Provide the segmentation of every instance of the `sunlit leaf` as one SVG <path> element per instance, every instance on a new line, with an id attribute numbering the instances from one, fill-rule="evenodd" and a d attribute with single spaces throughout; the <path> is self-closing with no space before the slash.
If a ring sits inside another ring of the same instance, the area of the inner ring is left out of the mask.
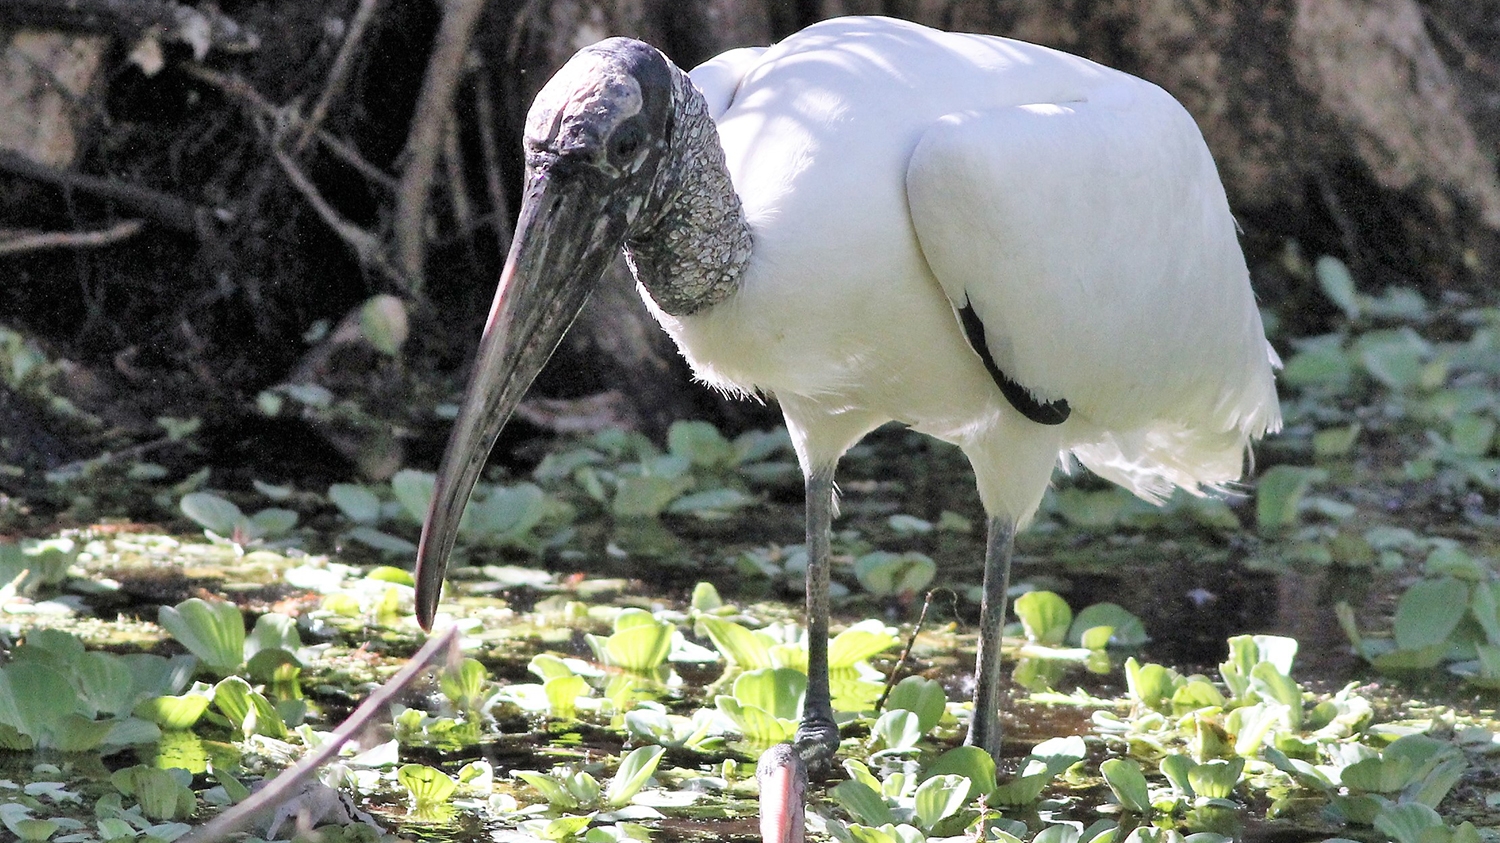
<path id="1" fill-rule="evenodd" d="M 566 810 L 572 810 L 580 807 L 578 800 L 565 786 L 562 782 L 549 775 L 533 771 L 518 770 L 511 773 L 514 777 L 518 778 L 535 788 L 550 805 Z"/>
<path id="2" fill-rule="evenodd" d="M 425 765 L 415 764 L 407 764 L 397 769 L 397 781 L 408 793 L 414 805 L 420 807 L 439 805 L 448 801 L 457 789 L 458 782 L 441 771 Z"/>
<path id="3" fill-rule="evenodd" d="M 918 716 L 913 712 L 902 709 L 893 709 L 882 714 L 871 728 L 871 735 L 877 747 L 888 750 L 899 750 L 915 748 L 924 734 Z"/>
<path id="4" fill-rule="evenodd" d="M 1100 764 L 1100 769 L 1105 781 L 1122 807 L 1129 811 L 1148 817 L 1152 811 L 1146 780 L 1139 766 L 1129 758 L 1109 758 Z"/>
<path id="5" fill-rule="evenodd" d="M 888 632 L 886 626 L 878 620 L 870 619 L 852 625 L 837 635 L 829 642 L 828 655 L 830 670 L 836 670 L 850 668 L 895 646 L 899 640 Z"/>
<path id="6" fill-rule="evenodd" d="M 938 775 L 927 778 L 918 788 L 914 798 L 914 808 L 919 825 L 924 829 L 929 830 L 942 820 L 957 813 L 966 803 L 970 783 L 967 778 L 957 775 Z"/>
<path id="7" fill-rule="evenodd" d="M 164 730 L 184 730 L 192 728 L 211 703 L 207 695 L 195 693 L 178 696 L 158 696 L 143 701 L 134 708 L 134 715 L 155 723 Z"/>
<path id="8" fill-rule="evenodd" d="M 758 707 L 778 718 L 792 719 L 800 716 L 803 699 L 807 689 L 807 676 L 802 672 L 788 668 L 773 668 L 745 672 L 736 678 L 733 687 L 733 698 L 742 705 Z"/>
<path id="9" fill-rule="evenodd" d="M 1021 620 L 1027 639 L 1048 646 L 1057 646 L 1063 643 L 1073 619 L 1072 612 L 1064 599 L 1051 591 L 1034 591 L 1023 594 L 1014 601 L 1014 611 Z"/>
<path id="10" fill-rule="evenodd" d="M 570 719 L 575 715 L 577 698 L 588 694 L 588 684 L 582 676 L 571 674 L 548 679 L 542 684 L 549 702 L 551 715 L 559 719 Z"/>
<path id="11" fill-rule="evenodd" d="M 1241 756 L 1228 761 L 1214 760 L 1193 766 L 1186 772 L 1191 788 L 1190 792 L 1194 792 L 1199 796 L 1207 798 L 1229 798 L 1239 781 L 1245 765 L 1245 759 Z"/>
<path id="12" fill-rule="evenodd" d="M 489 681 L 488 672 L 484 665 L 476 659 L 466 658 L 439 673 L 439 685 L 445 697 L 457 707 L 465 710 L 477 708 L 489 693 Z"/>
<path id="13" fill-rule="evenodd" d="M 1179 794 L 1189 799 L 1196 796 L 1189 774 L 1197 765 L 1190 757 L 1182 754 L 1173 753 L 1165 756 L 1159 761 L 1159 770 Z"/>
<path id="14" fill-rule="evenodd" d="M 859 822 L 868 825 L 880 825 L 893 822 L 894 818 L 890 807 L 879 793 L 863 782 L 849 779 L 829 789 L 828 794 L 846 811 Z"/>
<path id="15" fill-rule="evenodd" d="M 604 795 L 604 804 L 608 807 L 616 808 L 628 804 L 654 773 L 665 751 L 661 746 L 643 746 L 633 750 L 623 758 Z"/>
<path id="16" fill-rule="evenodd" d="M 893 687 L 886 704 L 888 709 L 902 709 L 912 712 L 917 716 L 920 733 L 925 734 L 931 731 L 938 723 L 944 713 L 947 700 L 945 691 L 939 682 L 918 676 L 907 676 Z"/>
<path id="17" fill-rule="evenodd" d="M 234 604 L 226 602 L 208 602 L 198 598 L 191 598 L 173 607 L 163 606 L 158 610 L 158 623 L 174 638 L 196 656 L 211 670 L 222 676 L 231 673 L 242 663 L 244 656 L 245 630 L 243 615 Z"/>
<path id="18" fill-rule="evenodd" d="M 700 617 L 699 622 L 717 649 L 732 663 L 749 670 L 771 668 L 775 666 L 769 647 L 769 640 L 734 622 L 711 616 Z"/>
<path id="19" fill-rule="evenodd" d="M 1139 647 L 1148 640 L 1143 622 L 1137 616 L 1115 603 L 1101 602 L 1086 607 L 1073 618 L 1065 640 L 1072 646 L 1090 646 L 1084 643 L 1084 634 L 1094 628 L 1105 627 L 1110 629 L 1108 643 L 1113 646 L 1124 647 Z"/>
<path id="20" fill-rule="evenodd" d="M 973 801 L 990 793 L 995 788 L 996 770 L 994 761 L 986 750 L 973 746 L 960 746 L 945 752 L 924 770 L 923 776 L 951 774 L 962 776 L 970 782 L 966 801 Z M 1006 802 L 1001 804 L 1023 804 L 1033 800 L 1024 798 L 1020 803 Z"/>

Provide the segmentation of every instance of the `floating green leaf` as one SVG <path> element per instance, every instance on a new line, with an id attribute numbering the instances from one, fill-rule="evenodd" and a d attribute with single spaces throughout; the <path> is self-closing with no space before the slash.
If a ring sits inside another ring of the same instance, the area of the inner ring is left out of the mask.
<path id="1" fill-rule="evenodd" d="M 1125 758 L 1110 758 L 1101 763 L 1100 769 L 1105 781 L 1122 807 L 1129 811 L 1148 817 L 1152 811 L 1146 780 L 1139 766 L 1132 760 Z"/>
<path id="2" fill-rule="evenodd" d="M 1352 274 L 1344 263 L 1336 257 L 1325 255 L 1319 257 L 1315 263 L 1314 274 L 1324 294 L 1343 311 L 1346 317 L 1351 320 L 1359 319 L 1360 313 L 1360 304 Z"/>
<path id="3" fill-rule="evenodd" d="M 882 714 L 871 728 L 871 736 L 876 746 L 883 750 L 908 750 L 916 748 L 923 735 L 919 718 L 915 713 L 902 709 L 893 709 Z"/>
<path id="4" fill-rule="evenodd" d="M 651 777 L 654 773 L 665 751 L 661 746 L 643 746 L 633 750 L 623 758 L 617 771 L 604 794 L 604 803 L 607 807 L 618 808 L 628 804 Z"/>
<path id="5" fill-rule="evenodd" d="M 902 709 L 912 712 L 917 716 L 919 732 L 925 734 L 931 731 L 939 722 L 945 711 L 947 699 L 944 689 L 939 682 L 918 676 L 907 676 L 892 688 L 887 704 L 887 709 Z"/>
<path id="6" fill-rule="evenodd" d="M 158 613 L 158 623 L 174 638 L 202 661 L 209 669 L 222 676 L 232 673 L 242 664 L 244 657 L 245 631 L 243 616 L 234 604 L 225 602 L 208 602 L 198 598 L 191 598 L 173 607 L 162 606 Z"/>
<path id="7" fill-rule="evenodd" d="M 702 616 L 698 621 L 717 649 L 732 663 L 749 670 L 773 668 L 775 664 L 770 652 L 768 639 L 734 622 L 711 616 Z"/>
<path id="8" fill-rule="evenodd" d="M 366 525 L 373 525 L 379 520 L 381 508 L 380 498 L 366 486 L 344 483 L 330 485 L 328 497 L 345 517 L 357 524 Z"/>
<path id="9" fill-rule="evenodd" d="M 1289 465 L 1277 465 L 1266 471 L 1259 479 L 1256 494 L 1257 523 L 1262 533 L 1270 533 L 1286 529 L 1297 522 L 1299 508 L 1303 498 L 1314 483 L 1323 480 L 1327 475 L 1323 470 Z"/>
<path id="10" fill-rule="evenodd" d="M 1394 635 L 1397 646 L 1404 650 L 1418 650 L 1439 644 L 1447 640 L 1465 616 L 1470 598 L 1470 585 L 1451 576 L 1434 580 L 1422 580 L 1413 584 L 1400 598 L 1394 620 Z"/>
<path id="11" fill-rule="evenodd" d="M 1073 619 L 1072 611 L 1060 596 L 1050 591 L 1033 591 L 1021 595 L 1015 600 L 1014 609 L 1022 623 L 1027 639 L 1047 646 L 1057 646 L 1063 643 Z"/>
<path id="12" fill-rule="evenodd" d="M 183 496 L 179 503 L 179 507 L 184 514 L 205 529 L 221 536 L 230 536 L 237 526 L 246 520 L 244 514 L 238 506 L 212 493 L 195 492 Z"/>
<path id="13" fill-rule="evenodd" d="M 397 781 L 408 793 L 415 809 L 420 810 L 446 803 L 457 790 L 458 782 L 443 772 L 429 766 L 418 764 L 407 764 L 397 769 Z"/>
<path id="14" fill-rule="evenodd" d="M 898 643 L 898 639 L 888 631 L 886 626 L 878 620 L 870 619 L 855 624 L 836 635 L 829 644 L 828 655 L 830 669 L 834 671 L 851 668 L 866 660 L 887 650 Z"/>
<path id="15" fill-rule="evenodd" d="M 937 775 L 928 778 L 918 787 L 914 799 L 914 807 L 917 820 L 921 828 L 929 831 L 939 822 L 955 814 L 965 806 L 971 782 L 961 775 Z"/>
<path id="16" fill-rule="evenodd" d="M 860 557 L 855 561 L 855 574 L 861 585 L 874 596 L 912 595 L 929 585 L 936 574 L 936 563 L 924 554 L 913 552 L 899 554 L 881 551 L 877 551 Z"/>
<path id="17" fill-rule="evenodd" d="M 1148 640 L 1143 622 L 1137 616 L 1115 603 L 1103 602 L 1088 606 L 1074 617 L 1065 640 L 1072 646 L 1085 646 L 1084 637 L 1089 630 L 1104 627 L 1109 628 L 1108 644 L 1120 647 L 1139 647 Z"/>

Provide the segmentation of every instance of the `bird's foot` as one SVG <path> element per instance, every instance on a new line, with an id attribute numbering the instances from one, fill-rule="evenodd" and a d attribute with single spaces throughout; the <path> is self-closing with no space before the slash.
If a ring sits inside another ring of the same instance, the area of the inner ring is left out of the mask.
<path id="1" fill-rule="evenodd" d="M 795 741 L 796 749 L 809 770 L 818 773 L 824 772 L 831 768 L 840 743 L 838 727 L 832 720 L 812 719 L 805 718 L 798 729 Z"/>

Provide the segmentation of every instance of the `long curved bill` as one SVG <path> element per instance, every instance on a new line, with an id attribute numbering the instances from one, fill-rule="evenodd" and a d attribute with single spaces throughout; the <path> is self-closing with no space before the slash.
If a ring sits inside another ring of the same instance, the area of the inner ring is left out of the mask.
<path id="1" fill-rule="evenodd" d="M 450 434 L 418 548 L 416 574 L 416 614 L 422 629 L 431 628 L 459 521 L 481 471 L 500 432 L 524 394 L 567 331 L 623 239 L 624 216 L 608 211 L 609 192 L 587 178 L 557 178 L 544 170 L 530 178 L 511 249 L 492 306 L 457 419 Z"/>

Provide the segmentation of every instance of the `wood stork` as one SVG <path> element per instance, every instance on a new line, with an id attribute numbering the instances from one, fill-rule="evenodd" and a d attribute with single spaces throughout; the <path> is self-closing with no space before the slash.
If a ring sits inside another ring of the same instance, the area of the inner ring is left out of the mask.
<path id="1" fill-rule="evenodd" d="M 419 550 L 416 612 L 424 629 L 431 626 L 459 516 L 499 431 L 622 245 L 645 302 L 703 382 L 730 393 L 772 395 L 780 402 L 805 478 L 807 503 L 809 686 L 797 747 L 810 763 L 823 763 L 839 745 L 827 680 L 829 541 L 836 462 L 862 436 L 892 419 L 960 447 L 970 459 L 989 521 L 971 743 L 999 757 L 999 645 L 1014 533 L 1031 519 L 1060 459 L 1072 459 L 1147 499 L 1219 488 L 1239 477 L 1249 442 L 1280 425 L 1274 367 L 1223 188 L 1201 134 L 1186 110 L 1156 85 L 1075 56 L 1006 38 L 947 33 L 892 19 L 853 16 L 818 23 L 769 48 L 733 49 L 686 74 L 646 43 L 615 37 L 581 50 L 541 89 L 525 127 L 526 184 L 516 234 L 442 466 Z"/>

